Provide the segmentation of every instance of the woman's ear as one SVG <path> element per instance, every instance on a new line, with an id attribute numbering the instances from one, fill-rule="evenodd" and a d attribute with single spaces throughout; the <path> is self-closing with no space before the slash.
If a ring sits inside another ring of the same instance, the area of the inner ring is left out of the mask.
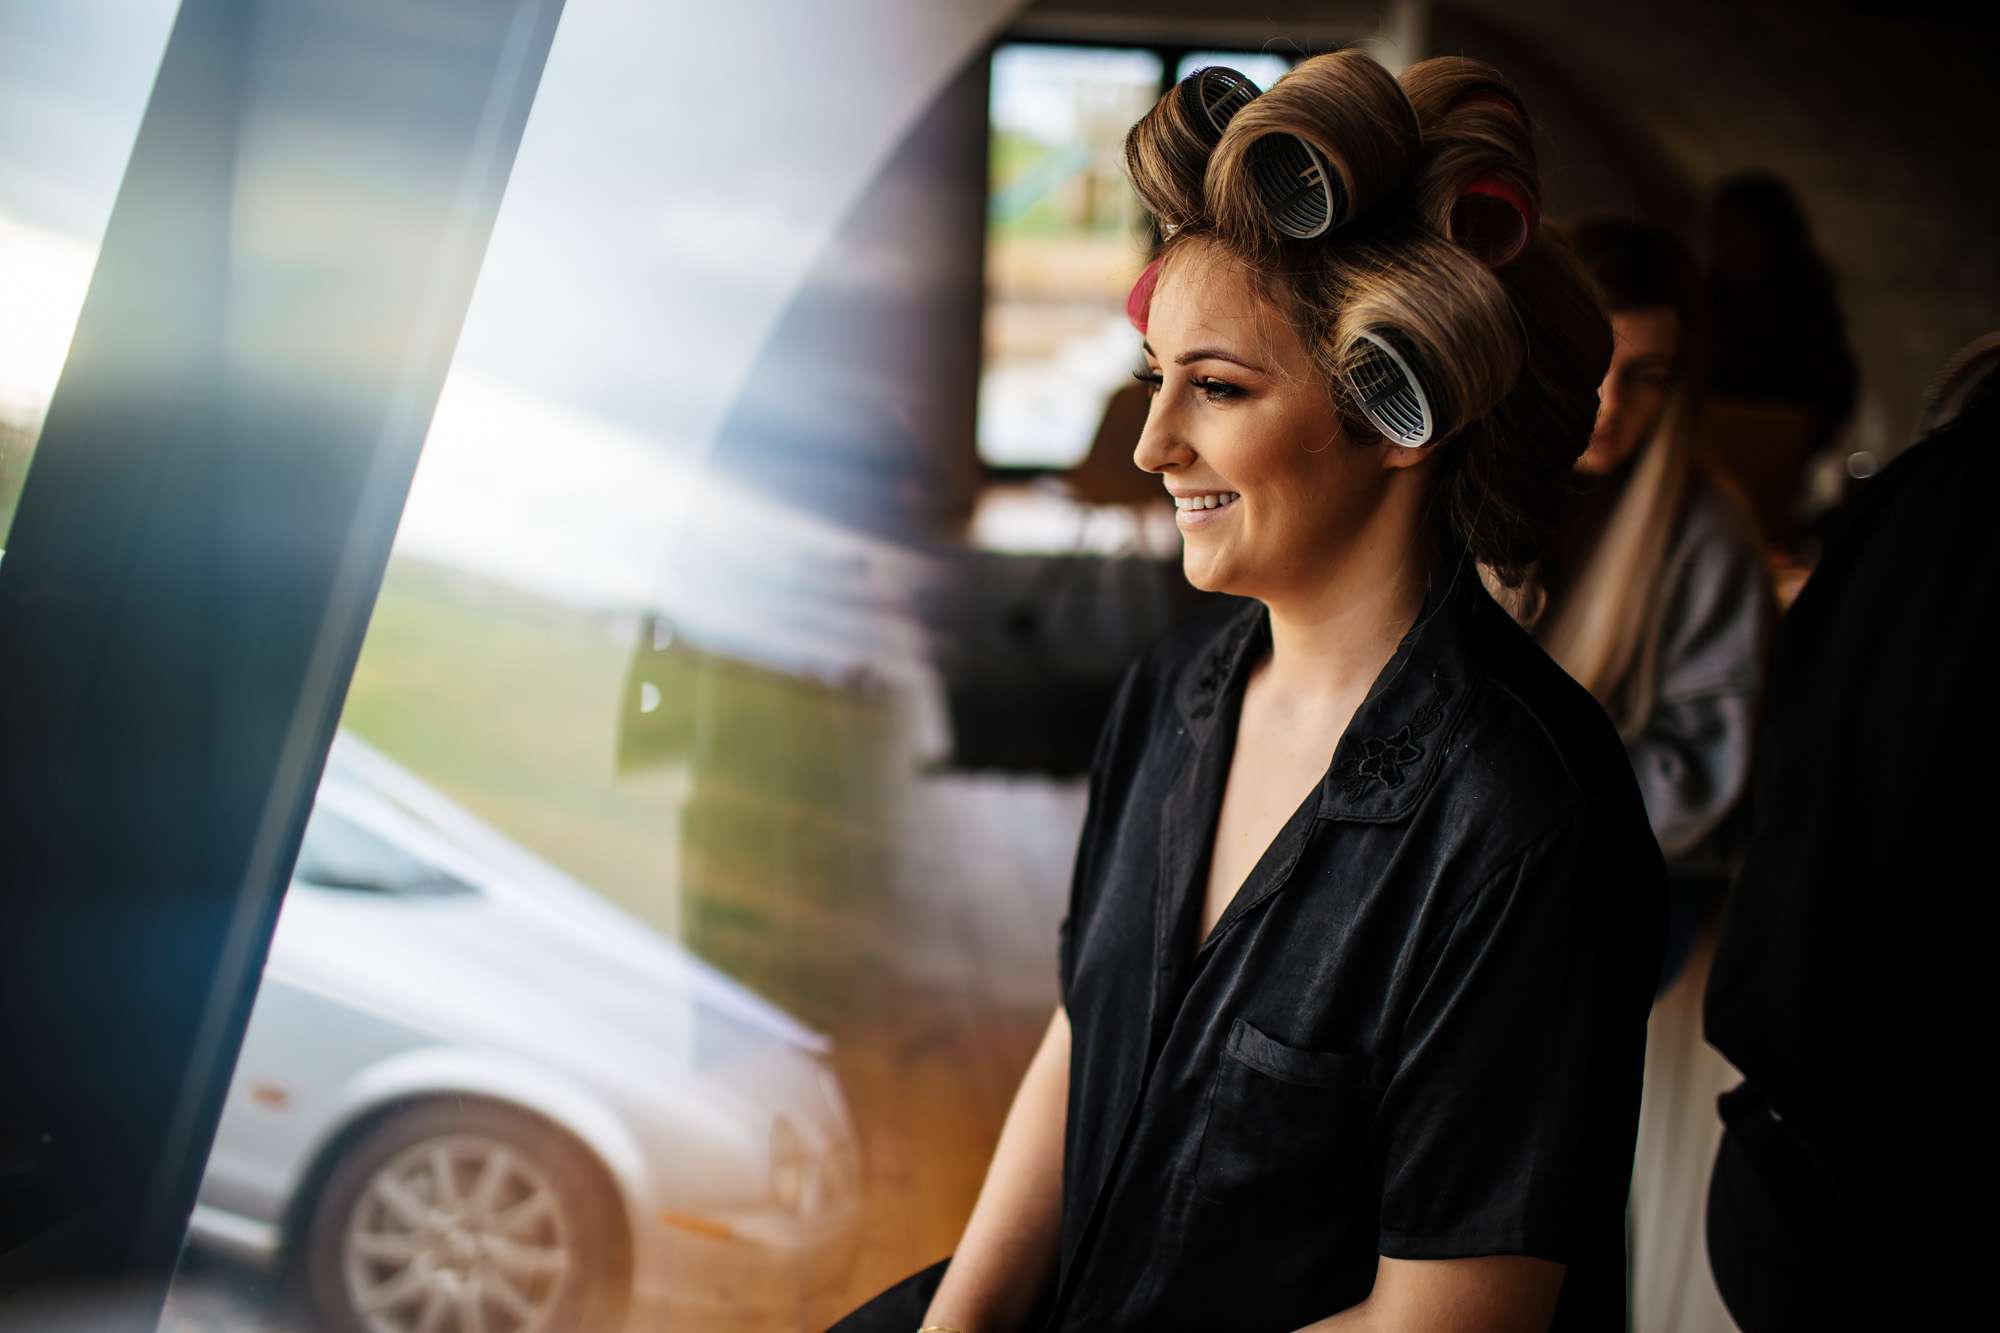
<path id="1" fill-rule="evenodd" d="M 1395 469 L 1415 467 L 1424 463 L 1433 456 L 1440 442 L 1434 437 L 1422 445 L 1414 446 L 1404 445 L 1385 436 L 1378 436 L 1379 460 L 1383 469 Z"/>

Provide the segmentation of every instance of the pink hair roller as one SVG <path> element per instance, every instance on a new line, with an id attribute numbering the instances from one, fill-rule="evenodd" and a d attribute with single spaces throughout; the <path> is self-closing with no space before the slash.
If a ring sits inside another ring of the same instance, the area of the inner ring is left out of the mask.
<path id="1" fill-rule="evenodd" d="M 1489 268 L 1499 269 L 1516 258 L 1526 249 L 1539 224 L 1538 211 L 1531 200 L 1514 184 L 1496 175 L 1476 179 L 1462 190 L 1451 212 L 1450 225 L 1452 239 L 1479 257 Z"/>
<path id="2" fill-rule="evenodd" d="M 1162 260 L 1156 258 L 1146 266 L 1135 282 L 1128 295 L 1125 308 L 1128 321 L 1142 334 L 1146 332 L 1151 299 L 1159 276 Z"/>

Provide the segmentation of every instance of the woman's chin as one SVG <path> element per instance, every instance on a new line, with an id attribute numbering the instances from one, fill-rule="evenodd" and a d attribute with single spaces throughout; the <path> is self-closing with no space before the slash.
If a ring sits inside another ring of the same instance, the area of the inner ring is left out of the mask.
<path id="1" fill-rule="evenodd" d="M 1631 452 L 1623 450 L 1614 442 L 1601 442 L 1594 440 L 1572 465 L 1575 473 L 1585 476 L 1603 476 L 1615 471 Z"/>
<path id="2" fill-rule="evenodd" d="M 1203 592 L 1228 592 L 1226 571 L 1219 569 L 1216 562 L 1203 553 L 1199 553 L 1192 549 L 1184 548 L 1183 571 L 1190 585 Z"/>

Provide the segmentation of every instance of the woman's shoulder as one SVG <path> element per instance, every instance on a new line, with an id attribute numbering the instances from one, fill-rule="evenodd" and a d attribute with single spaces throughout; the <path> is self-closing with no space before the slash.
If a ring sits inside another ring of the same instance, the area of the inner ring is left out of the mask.
<path id="1" fill-rule="evenodd" d="M 1752 508 L 1736 484 L 1699 460 L 1690 470 L 1687 489 L 1676 520 L 1670 559 L 1723 561 L 1762 560 L 1763 542 Z"/>
<path id="2" fill-rule="evenodd" d="M 1481 618 L 1471 662 L 1480 686 L 1454 741 L 1460 764 L 1478 779 L 1474 796 L 1502 819 L 1549 825 L 1606 802 L 1624 805 L 1643 822 L 1643 809 L 1622 740 L 1599 701 L 1552 659 L 1531 634 L 1496 604 Z"/>
<path id="3" fill-rule="evenodd" d="M 1774 586 L 1756 521 L 1734 486 L 1702 465 L 1693 470 L 1672 546 L 1660 610 L 1660 692 L 1682 694 L 1755 687 L 1777 614 Z"/>
<path id="4" fill-rule="evenodd" d="M 1534 872 L 1535 892 L 1568 897 L 1608 881 L 1637 886 L 1659 875 L 1659 853 L 1628 755 L 1613 723 L 1597 700 L 1565 671 L 1495 602 L 1475 618 L 1465 652 L 1450 666 L 1468 678 L 1463 709 L 1442 736 L 1436 783 L 1425 798 L 1424 827 L 1446 845 L 1441 859 L 1455 870 L 1438 881 L 1452 897 L 1476 892 L 1510 867 L 1551 857 L 1569 868 L 1561 873 Z"/>

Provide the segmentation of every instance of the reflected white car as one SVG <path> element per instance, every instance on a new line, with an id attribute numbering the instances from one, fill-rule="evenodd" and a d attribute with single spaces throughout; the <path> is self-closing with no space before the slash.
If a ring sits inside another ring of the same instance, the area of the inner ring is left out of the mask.
<path id="1" fill-rule="evenodd" d="M 332 748 L 191 1221 L 190 1241 L 291 1271 L 322 1324 L 381 1333 L 603 1333 L 619 1326 L 794 1330 L 847 1280 L 856 1253 L 859 1169 L 853 1127 L 822 1036 L 505 838 L 345 732 Z"/>

